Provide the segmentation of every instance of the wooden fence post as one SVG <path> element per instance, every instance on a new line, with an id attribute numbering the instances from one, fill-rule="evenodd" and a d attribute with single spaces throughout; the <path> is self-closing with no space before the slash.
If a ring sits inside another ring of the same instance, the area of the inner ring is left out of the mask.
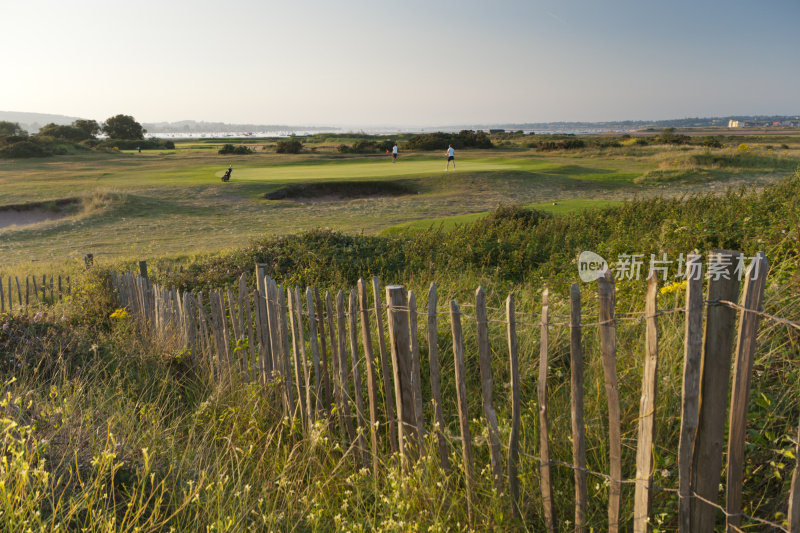
<path id="1" fill-rule="evenodd" d="M 441 466 L 445 472 L 449 471 L 448 447 L 444 435 L 445 425 L 442 408 L 442 401 L 440 375 L 440 367 L 438 351 L 437 306 L 437 288 L 435 283 L 431 283 L 428 295 L 428 326 L 427 330 L 429 353 L 429 363 L 431 388 L 434 404 L 434 411 L 436 432 Z"/>
<path id="2" fill-rule="evenodd" d="M 460 315 L 460 308 L 455 300 L 451 300 L 450 304 L 451 324 L 453 344 L 457 401 L 462 442 L 462 458 L 464 463 L 468 518 L 471 527 L 474 523 L 474 512 L 472 498 L 472 482 L 473 474 L 472 441 L 469 426 L 469 418 L 466 385 L 466 370 L 462 329 Z"/>
<path id="3" fill-rule="evenodd" d="M 320 294 L 315 286 L 314 292 L 316 308 L 316 312 L 318 320 L 318 329 L 320 344 L 321 357 L 322 387 L 322 397 L 325 413 L 330 413 L 332 400 L 331 385 L 325 328 L 325 313 Z"/>
<path id="4" fill-rule="evenodd" d="M 288 416 L 292 416 L 295 408 L 293 389 L 292 366 L 289 354 L 288 343 L 284 343 L 284 337 L 282 333 L 284 328 L 285 318 L 279 296 L 279 288 L 274 280 L 266 278 L 265 283 L 266 287 L 265 306 L 267 311 L 268 331 L 275 361 L 283 382 L 283 392 L 285 408 L 285 412 Z"/>
<path id="5" fill-rule="evenodd" d="M 375 306 L 375 314 L 377 330 L 377 336 L 379 352 L 381 363 L 381 372 L 383 385 L 384 399 L 384 403 L 389 431 L 389 439 L 392 452 L 396 454 L 399 450 L 399 445 L 397 423 L 397 417 L 393 392 L 392 377 L 392 371 L 389 362 L 390 358 L 386 344 L 383 321 L 383 313 L 380 294 L 379 281 L 378 277 L 372 277 L 372 283 L 373 295 Z"/>
<path id="6" fill-rule="evenodd" d="M 343 443 L 346 437 L 344 429 L 344 418 L 342 418 L 342 413 L 344 409 L 342 406 L 342 390 L 339 384 L 339 344 L 336 340 L 336 327 L 333 320 L 335 314 L 330 292 L 325 290 L 325 307 L 328 323 L 328 334 L 330 335 L 331 347 L 331 368 L 332 376 L 331 391 L 333 395 L 333 401 L 336 405 L 336 417 L 339 421 L 339 431 Z"/>
<path id="7" fill-rule="evenodd" d="M 488 333 L 488 316 L 486 306 L 486 296 L 483 288 L 479 286 L 475 293 L 476 303 L 476 311 L 477 333 L 483 411 L 487 421 L 489 436 L 489 447 L 493 481 L 496 490 L 501 493 L 504 489 L 501 450 L 497 417 L 493 402 L 493 381 L 491 363 L 491 351 Z"/>
<path id="8" fill-rule="evenodd" d="M 418 450 L 413 438 L 415 422 L 414 400 L 411 385 L 411 361 L 406 292 L 404 286 L 394 285 L 386 286 L 386 297 L 388 306 L 389 330 L 396 403 L 396 411 L 398 415 L 398 438 L 402 465 L 407 465 L 408 456 L 416 457 Z"/>
<path id="9" fill-rule="evenodd" d="M 584 385 L 581 322 L 581 311 L 580 290 L 577 284 L 572 284 L 570 292 L 570 344 L 571 366 L 571 417 L 573 448 L 573 460 L 575 484 L 575 532 L 586 532 L 586 519 L 588 490 L 586 470 L 586 455 L 583 383 Z"/>
<path id="10" fill-rule="evenodd" d="M 408 291 L 408 303 L 409 333 L 411 360 L 411 384 L 414 397 L 414 406 L 416 437 L 420 447 L 420 453 L 424 452 L 425 433 L 421 379 L 420 357 L 419 352 L 417 322 L 417 314 L 415 293 L 412 291 Z"/>
<path id="11" fill-rule="evenodd" d="M 542 294 L 542 306 L 540 326 L 540 348 L 537 390 L 539 418 L 540 452 L 541 462 L 539 468 L 540 472 L 542 501 L 546 527 L 549 533 L 554 533 L 557 524 L 554 503 L 550 464 L 549 430 L 547 389 L 548 369 L 549 334 L 549 292 L 546 288 Z"/>
<path id="12" fill-rule="evenodd" d="M 700 377 L 702 352 L 703 328 L 702 257 L 696 253 L 689 253 L 686 263 L 687 283 L 685 301 L 686 314 L 685 323 L 685 343 L 682 390 L 681 424 L 678 459 L 679 475 L 679 532 L 691 533 L 691 471 L 694 443 L 698 422 Z"/>
<path id="13" fill-rule="evenodd" d="M 314 407 L 315 419 L 319 418 L 322 398 L 321 391 L 322 382 L 320 372 L 321 365 L 317 331 L 317 318 L 315 312 L 315 303 L 312 290 L 309 286 L 306 291 L 307 309 L 309 320 L 309 334 L 313 360 L 314 378 L 314 390 L 315 396 Z"/>
<path id="14" fill-rule="evenodd" d="M 733 335 L 736 313 L 734 309 L 712 303 L 720 300 L 737 301 L 739 281 L 733 272 L 741 257 L 741 252 L 721 250 L 711 251 L 708 266 L 709 283 L 707 299 L 712 302 L 707 311 L 702 362 L 699 419 L 693 454 L 692 472 L 693 490 L 701 497 L 712 502 L 717 502 L 721 474 L 722 452 L 728 393 Z M 697 498 L 692 498 L 692 510 L 691 525 L 692 531 L 714 531 L 717 509 Z"/>
<path id="15" fill-rule="evenodd" d="M 646 351 L 642 382 L 642 392 L 640 400 L 639 421 L 636 461 L 636 478 L 634 502 L 634 533 L 647 533 L 651 498 L 653 458 L 653 441 L 655 433 L 655 410 L 657 399 L 658 340 L 657 317 L 657 306 L 658 284 L 656 272 L 651 270 L 649 276 L 645 308 L 646 330 Z"/>
<path id="16" fill-rule="evenodd" d="M 606 271 L 606 276 L 598 279 L 599 319 L 601 323 L 599 327 L 605 384 L 608 405 L 610 481 L 609 489 L 608 526 L 609 533 L 615 533 L 619 531 L 619 520 L 622 472 L 621 453 L 621 432 L 619 394 L 617 377 L 616 356 L 615 290 L 611 271 Z"/>
<path id="17" fill-rule="evenodd" d="M 292 382 L 292 363 L 290 355 L 289 330 L 287 319 L 288 308 L 286 300 L 286 292 L 284 286 L 279 286 L 272 280 L 273 289 L 277 299 L 274 303 L 278 317 L 277 321 L 279 327 L 276 331 L 276 335 L 278 335 L 283 356 L 283 363 L 286 373 L 285 377 L 289 391 L 286 396 L 289 398 L 290 413 L 293 417 L 296 407 L 292 402 L 293 396 L 291 392 Z M 302 399 L 298 396 L 297 403 L 298 405 L 302 404 Z"/>
<path id="18" fill-rule="evenodd" d="M 358 287 L 361 321 L 362 342 L 366 361 L 367 383 L 369 399 L 370 419 L 370 437 L 372 460 L 373 473 L 376 473 L 378 469 L 378 437 L 377 429 L 378 423 L 378 414 L 377 407 L 378 403 L 376 378 L 374 364 L 375 365 L 369 319 L 369 305 L 367 297 L 366 286 L 363 279 L 358 279 Z"/>
<path id="19" fill-rule="evenodd" d="M 146 261 L 143 260 L 138 262 L 139 269 L 140 273 L 140 276 L 144 279 L 148 279 L 149 281 L 147 265 Z M 91 254 L 87 254 L 87 257 L 91 257 Z"/>
<path id="20" fill-rule="evenodd" d="M 509 490 L 511 498 L 513 516 L 521 519 L 521 512 L 519 506 L 519 487 L 518 464 L 519 452 L 518 445 L 521 420 L 520 386 L 516 326 L 514 294 L 509 294 L 506 301 L 507 336 L 509 352 L 510 380 L 511 389 L 512 419 L 508 450 L 508 463 L 507 467 L 509 480 Z"/>
<path id="21" fill-rule="evenodd" d="M 735 533 L 741 524 L 741 496 L 743 480 L 745 443 L 750 386 L 760 318 L 759 314 L 742 311 L 739 327 L 731 397 L 729 425 L 726 497 L 727 521 L 727 533 Z M 763 252 L 758 252 L 746 273 L 742 305 L 746 310 L 761 311 L 769 264 Z"/>
<path id="22" fill-rule="evenodd" d="M 339 366 L 339 352 L 335 326 L 333 318 L 335 314 L 330 292 L 326 292 L 325 299 L 328 329 L 330 337 L 331 349 L 332 373 L 332 389 L 340 433 L 343 442 L 346 438 L 343 414 L 344 409 Z"/>
<path id="23" fill-rule="evenodd" d="M 337 292 L 336 300 L 337 314 L 339 370 L 339 386 L 341 398 L 341 404 L 345 426 L 349 440 L 349 446 L 355 442 L 357 436 L 353 427 L 353 423 L 350 408 L 350 399 L 348 382 L 347 347 L 346 349 L 347 337 L 344 301 L 344 294 L 341 290 Z"/>
<path id="24" fill-rule="evenodd" d="M 350 291 L 348 306 L 349 330 L 350 348 L 354 394 L 356 409 L 358 455 L 362 465 L 368 464 L 366 459 L 367 451 L 365 436 L 366 427 L 362 394 L 363 390 L 362 382 L 360 373 L 358 341 L 357 337 L 357 318 L 358 310 L 356 289 Z"/>
<path id="25" fill-rule="evenodd" d="M 303 424 L 306 429 L 310 429 L 309 416 L 306 409 L 307 403 L 305 403 L 305 388 L 307 384 L 304 379 L 304 367 L 301 361 L 301 350 L 300 346 L 304 341 L 302 337 L 302 323 L 298 331 L 297 317 L 301 315 L 297 310 L 298 301 L 291 287 L 287 287 L 287 300 L 290 330 L 292 338 L 295 381 L 297 389 L 297 403 Z"/>

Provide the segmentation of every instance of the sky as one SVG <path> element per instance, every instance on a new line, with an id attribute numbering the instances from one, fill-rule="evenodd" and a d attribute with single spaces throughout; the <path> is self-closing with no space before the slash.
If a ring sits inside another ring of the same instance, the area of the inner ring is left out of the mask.
<path id="1" fill-rule="evenodd" d="M 362 1 L 170 0 L 123 2 L 119 0 L 0 0 L 0 110 L 61 114 L 101 120 L 122 112 L 144 122 L 190 120 L 235 123 L 307 125 L 418 126 L 574 121 L 645 120 L 736 115 L 800 115 L 800 30 L 799 0 L 727 1 L 695 0 L 449 0 Z"/>

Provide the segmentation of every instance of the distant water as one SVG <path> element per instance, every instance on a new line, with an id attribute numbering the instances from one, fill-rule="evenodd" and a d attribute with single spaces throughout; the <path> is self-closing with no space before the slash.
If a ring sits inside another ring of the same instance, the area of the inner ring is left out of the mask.
<path id="1" fill-rule="evenodd" d="M 162 133 L 149 133 L 150 136 L 159 138 L 174 139 L 230 138 L 235 139 L 274 137 L 307 136 L 320 133 L 335 133 L 339 134 L 354 133 L 377 135 L 395 135 L 403 133 L 424 133 L 441 132 L 456 133 L 464 128 L 405 128 L 401 129 L 383 128 L 369 128 L 348 130 L 339 128 L 333 128 L 329 130 L 323 129 L 305 130 L 257 131 L 251 132 L 241 131 L 219 132 L 194 132 Z M 606 128 L 608 129 L 595 128 L 573 129 L 566 128 L 557 130 L 522 130 L 526 134 L 532 133 L 539 134 L 571 134 L 580 135 L 606 133 L 625 133 L 630 130 Z M 505 131 L 515 131 L 510 128 Z"/>

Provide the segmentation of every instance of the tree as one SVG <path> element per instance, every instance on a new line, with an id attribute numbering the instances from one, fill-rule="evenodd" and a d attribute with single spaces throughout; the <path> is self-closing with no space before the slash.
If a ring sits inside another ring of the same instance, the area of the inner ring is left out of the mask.
<path id="1" fill-rule="evenodd" d="M 279 141 L 277 143 L 277 153 L 288 153 L 295 154 L 300 152 L 303 148 L 303 143 L 293 137 L 288 139 Z"/>
<path id="2" fill-rule="evenodd" d="M 62 125 L 58 125 L 51 123 L 42 127 L 39 131 L 38 136 L 48 136 L 60 139 L 64 139 L 75 142 L 85 140 L 91 137 L 87 132 L 74 126 Z"/>
<path id="3" fill-rule="evenodd" d="M 146 132 L 138 122 L 132 116 L 120 114 L 109 118 L 103 124 L 102 130 L 107 134 L 110 139 L 143 139 Z"/>
<path id="4" fill-rule="evenodd" d="M 26 136 L 27 132 L 17 123 L 10 122 L 6 121 L 0 121 L 0 137 L 13 136 Z"/>
<path id="5" fill-rule="evenodd" d="M 82 130 L 86 133 L 86 138 L 90 138 L 94 137 L 101 132 L 101 127 L 96 120 L 86 120 L 80 119 L 72 122 L 72 127 Z"/>

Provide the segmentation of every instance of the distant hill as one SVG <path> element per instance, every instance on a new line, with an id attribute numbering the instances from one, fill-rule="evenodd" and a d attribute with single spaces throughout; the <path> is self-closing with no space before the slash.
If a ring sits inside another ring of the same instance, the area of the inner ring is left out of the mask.
<path id="1" fill-rule="evenodd" d="M 151 134 L 164 133 L 209 133 L 242 132 L 257 132 L 284 131 L 298 129 L 296 126 L 282 125 L 236 124 L 231 124 L 220 122 L 211 122 L 188 120 L 172 122 L 142 123 L 143 127 Z M 306 130 L 314 130 L 319 128 L 304 128 Z"/>
<path id="2" fill-rule="evenodd" d="M 495 124 L 490 127 L 495 128 L 503 128 L 508 130 L 563 131 L 584 130 L 588 131 L 597 130 L 632 130 L 674 128 L 700 127 L 701 128 L 727 126 L 730 119 L 745 122 L 767 123 L 787 121 L 799 121 L 800 117 L 793 115 L 779 115 L 777 116 L 737 116 L 715 117 L 691 117 L 679 119 L 672 119 L 649 121 L 628 120 L 624 121 L 590 122 L 559 122 Z M 488 129 L 489 125 L 475 126 L 481 129 Z"/>
<path id="3" fill-rule="evenodd" d="M 0 111 L 0 120 L 19 123 L 21 127 L 30 133 L 36 133 L 43 126 L 50 123 L 54 123 L 60 125 L 68 125 L 75 121 L 84 117 L 73 117 L 62 115 L 26 112 L 4 111 Z"/>

